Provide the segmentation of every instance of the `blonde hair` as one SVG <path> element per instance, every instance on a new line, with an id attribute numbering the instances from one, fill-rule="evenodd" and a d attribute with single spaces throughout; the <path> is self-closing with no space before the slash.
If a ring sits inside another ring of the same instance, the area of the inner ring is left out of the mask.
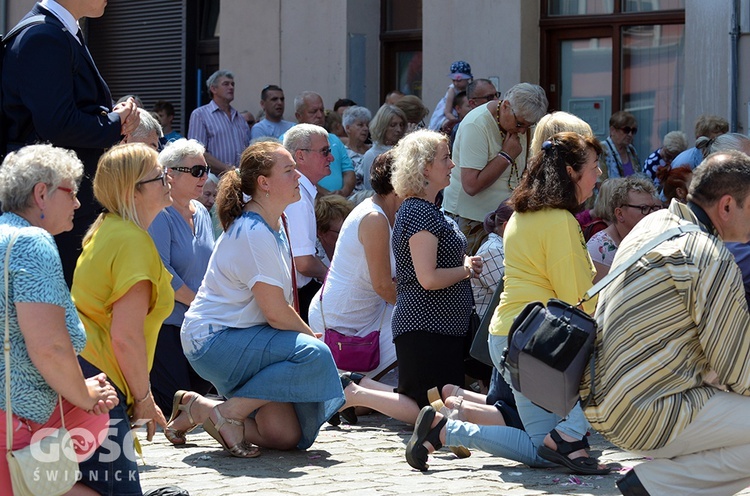
<path id="1" fill-rule="evenodd" d="M 624 182 L 625 178 L 607 178 L 602 184 L 600 188 L 591 213 L 592 217 L 602 219 L 608 223 L 614 223 L 614 207 L 610 208 L 612 201 L 612 196 L 619 183 Z"/>
<path id="2" fill-rule="evenodd" d="M 335 194 L 320 196 L 316 198 L 314 207 L 315 211 L 316 223 L 317 231 L 321 233 L 325 233 L 329 231 L 332 223 L 338 219 L 343 220 L 350 214 L 354 207 L 353 203 L 342 196 Z"/>
<path id="3" fill-rule="evenodd" d="M 139 182 L 145 179 L 154 168 L 158 161 L 158 155 L 156 151 L 141 142 L 116 145 L 107 151 L 100 157 L 93 183 L 93 190 L 95 198 L 104 207 L 105 212 L 101 213 L 90 227 L 83 240 L 84 246 L 89 242 L 107 214 L 114 214 L 131 221 L 145 230 L 138 215 L 135 203 L 135 191 L 139 186 Z"/>
<path id="4" fill-rule="evenodd" d="M 439 143 L 447 143 L 447 137 L 440 133 L 428 130 L 419 130 L 404 136 L 393 149 L 395 159 L 393 164 L 391 181 L 396 194 L 403 198 L 410 196 L 422 196 L 425 191 L 425 184 L 424 171 L 425 165 L 432 163 L 435 159 Z"/>
<path id="5" fill-rule="evenodd" d="M 551 136 L 561 132 L 575 132 L 583 136 L 590 137 L 594 136 L 590 125 L 575 115 L 562 111 L 558 111 L 543 116 L 539 121 L 536 126 L 528 155 L 529 158 L 537 155 L 540 151 L 543 142 L 549 140 Z"/>

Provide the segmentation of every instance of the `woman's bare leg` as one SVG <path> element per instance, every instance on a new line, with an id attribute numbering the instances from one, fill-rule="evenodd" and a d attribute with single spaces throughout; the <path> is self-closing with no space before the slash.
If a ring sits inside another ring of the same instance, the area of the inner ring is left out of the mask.
<path id="1" fill-rule="evenodd" d="M 297 415 L 292 404 L 272 402 L 261 407 L 253 419 L 248 417 L 245 421 L 245 440 L 261 447 L 274 449 L 285 450 L 293 449 L 298 444 L 302 434 Z"/>

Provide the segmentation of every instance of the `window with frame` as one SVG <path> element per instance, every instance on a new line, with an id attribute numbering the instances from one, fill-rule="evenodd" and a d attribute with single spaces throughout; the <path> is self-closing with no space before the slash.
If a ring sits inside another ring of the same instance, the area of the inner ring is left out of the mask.
<path id="1" fill-rule="evenodd" d="M 633 113 L 638 122 L 638 132 L 633 141 L 641 162 L 654 150 L 660 147 L 664 135 L 670 131 L 684 129 L 684 80 L 685 0 L 542 0 L 541 31 L 541 83 L 547 92 L 551 110 L 563 110 L 577 115 L 591 124 L 598 137 L 604 139 L 609 135 L 609 116 L 620 109 Z"/>

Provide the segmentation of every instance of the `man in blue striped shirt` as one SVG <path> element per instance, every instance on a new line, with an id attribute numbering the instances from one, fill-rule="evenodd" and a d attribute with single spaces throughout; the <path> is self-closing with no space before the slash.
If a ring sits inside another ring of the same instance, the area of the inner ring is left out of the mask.
<path id="1" fill-rule="evenodd" d="M 250 129 L 242 116 L 230 105 L 234 98 L 235 81 L 233 73 L 225 70 L 219 70 L 212 74 L 206 82 L 208 89 L 212 96 L 211 102 L 194 110 L 190 118 L 188 134 L 188 138 L 195 139 L 204 145 L 206 149 L 204 156 L 208 164 L 217 175 L 237 166 L 241 155 L 250 142 Z"/>

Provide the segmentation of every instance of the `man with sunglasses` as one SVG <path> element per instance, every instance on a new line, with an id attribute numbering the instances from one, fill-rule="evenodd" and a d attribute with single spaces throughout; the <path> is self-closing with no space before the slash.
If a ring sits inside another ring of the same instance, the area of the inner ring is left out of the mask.
<path id="1" fill-rule="evenodd" d="M 625 111 L 617 111 L 609 119 L 610 135 L 603 144 L 603 152 L 600 159 L 602 172 L 601 181 L 614 177 L 625 177 L 642 172 L 642 164 L 639 159 L 633 143 L 635 136 L 638 132 L 637 121 L 632 113 Z"/>
<path id="2" fill-rule="evenodd" d="M 285 211 L 288 223 L 290 242 L 296 268 L 296 281 L 299 297 L 300 315 L 304 321 L 308 323 L 308 311 L 310 302 L 320 287 L 328 269 L 316 255 L 317 233 L 317 224 L 315 214 L 315 199 L 318 194 L 316 186 L 322 179 L 330 174 L 333 157 L 329 141 L 330 134 L 323 127 L 310 124 L 298 124 L 284 134 L 283 144 L 294 158 L 300 176 L 299 180 L 300 200 L 288 206 Z"/>
<path id="3" fill-rule="evenodd" d="M 481 104 L 469 112 L 460 125 L 455 138 L 453 160 L 456 165 L 451 172 L 451 182 L 444 192 L 444 209 L 456 222 L 467 238 L 467 254 L 475 254 L 487 236 L 483 223 L 486 213 L 494 211 L 498 203 L 509 197 L 512 191 L 519 183 L 526 166 L 526 150 L 530 141 L 531 128 L 547 112 L 548 102 L 545 92 L 540 86 L 521 82 L 507 91 L 505 100 L 491 100 L 487 103 Z M 484 96 L 494 96 L 494 91 L 488 91 Z M 525 135 L 522 143 L 521 135 Z"/>

